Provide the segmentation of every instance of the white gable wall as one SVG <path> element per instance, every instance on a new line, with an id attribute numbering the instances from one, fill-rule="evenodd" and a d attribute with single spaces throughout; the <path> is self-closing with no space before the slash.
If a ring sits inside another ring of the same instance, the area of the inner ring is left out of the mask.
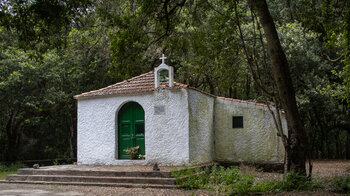
<path id="1" fill-rule="evenodd" d="M 143 94 L 133 95 L 124 95 L 83 99 L 78 99 L 78 137 L 77 146 L 78 152 L 77 154 L 78 164 L 100 164 L 104 165 L 143 164 L 150 164 L 157 163 L 161 165 L 180 165 L 189 163 L 189 132 L 188 95 L 186 89 L 178 89 L 176 90 L 159 90 Z M 118 138 L 116 128 L 117 122 L 117 111 L 121 108 L 123 104 L 130 101 L 138 102 L 143 108 L 145 112 L 145 148 L 146 160 L 118 160 L 117 147 Z M 165 105 L 165 115 L 154 115 L 154 106 Z"/>
<path id="2" fill-rule="evenodd" d="M 199 163 L 204 163 L 213 161 L 214 157 L 214 121 L 213 123 L 214 115 L 214 102 L 215 98 L 212 97 L 191 89 L 188 90 L 189 100 L 189 116 L 190 120 L 189 124 L 190 128 L 189 138 L 190 146 L 190 162 L 194 164 Z"/>
<path id="3" fill-rule="evenodd" d="M 235 102 L 236 101 L 225 100 L 217 98 L 215 101 L 215 146 L 216 160 L 220 161 L 243 162 L 283 162 L 284 154 L 284 150 L 281 138 L 277 136 L 276 129 L 271 115 L 267 108 L 262 106 L 258 106 L 251 104 Z M 243 116 L 243 128 L 232 128 L 232 116 Z M 286 131 L 286 120 L 283 121 L 284 129 Z"/>

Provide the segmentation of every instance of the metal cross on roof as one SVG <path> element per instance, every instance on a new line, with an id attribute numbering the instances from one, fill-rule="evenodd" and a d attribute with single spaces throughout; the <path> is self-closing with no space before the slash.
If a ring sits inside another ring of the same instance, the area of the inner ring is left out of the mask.
<path id="1" fill-rule="evenodd" d="M 165 64 L 165 59 L 168 58 L 163 55 L 165 54 L 162 54 L 162 57 L 160 59 L 162 60 L 162 64 Z"/>

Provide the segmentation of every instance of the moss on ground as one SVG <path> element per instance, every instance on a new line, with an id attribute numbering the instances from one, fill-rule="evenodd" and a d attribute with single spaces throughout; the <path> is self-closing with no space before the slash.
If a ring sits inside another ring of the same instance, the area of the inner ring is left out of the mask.
<path id="1" fill-rule="evenodd" d="M 26 166 L 20 163 L 17 163 L 9 165 L 4 165 L 0 164 L 0 180 L 4 180 L 8 174 L 16 174 L 18 169 L 26 167 Z"/>
<path id="2" fill-rule="evenodd" d="M 7 175 L 10 174 L 16 174 L 17 173 L 17 169 L 16 171 L 8 171 L 0 172 L 0 180 L 5 180 Z"/>

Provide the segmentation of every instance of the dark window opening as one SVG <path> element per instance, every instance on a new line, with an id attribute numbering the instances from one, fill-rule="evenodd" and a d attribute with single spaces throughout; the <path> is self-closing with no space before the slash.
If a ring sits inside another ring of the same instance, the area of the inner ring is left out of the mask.
<path id="1" fill-rule="evenodd" d="M 145 131 L 145 128 L 144 123 L 139 123 L 141 124 L 135 124 L 135 129 L 136 135 L 144 135 Z"/>
<path id="2" fill-rule="evenodd" d="M 232 119 L 232 128 L 243 128 L 243 116 L 233 116 Z"/>

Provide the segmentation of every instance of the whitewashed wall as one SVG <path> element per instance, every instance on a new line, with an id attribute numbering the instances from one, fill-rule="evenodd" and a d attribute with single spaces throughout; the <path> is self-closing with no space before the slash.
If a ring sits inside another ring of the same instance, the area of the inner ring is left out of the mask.
<path id="1" fill-rule="evenodd" d="M 189 112 L 190 118 L 189 127 L 190 133 L 189 131 L 190 161 L 192 163 L 200 163 L 211 162 L 214 158 L 214 126 L 213 122 L 214 114 L 214 102 L 215 98 L 204 94 L 194 90 L 188 89 L 189 101 Z"/>
<path id="2" fill-rule="evenodd" d="M 284 157 L 284 150 L 281 138 L 277 136 L 275 126 L 271 115 L 267 108 L 262 106 L 257 106 L 253 104 L 241 103 L 233 101 L 220 99 L 215 99 L 215 120 L 214 124 L 215 128 L 215 146 L 216 160 L 223 161 L 242 162 L 282 162 Z M 244 128 L 232 128 L 232 116 L 243 116 Z M 286 123 L 284 119 L 283 123 L 286 131 Z"/>
<path id="3" fill-rule="evenodd" d="M 150 164 L 157 163 L 161 165 L 180 165 L 189 163 L 189 132 L 188 95 L 186 89 L 180 89 L 176 90 L 160 90 L 143 94 L 131 95 L 126 95 L 114 97 L 105 97 L 85 99 L 78 100 L 78 138 L 77 146 L 78 152 L 77 154 L 78 164 L 127 165 L 130 164 Z M 139 103 L 143 108 L 145 112 L 145 148 L 146 160 L 117 160 L 118 155 L 117 142 L 118 137 L 116 129 L 117 125 L 116 118 L 117 112 L 124 103 L 131 101 Z M 154 105 L 165 105 L 165 115 L 154 115 Z"/>

